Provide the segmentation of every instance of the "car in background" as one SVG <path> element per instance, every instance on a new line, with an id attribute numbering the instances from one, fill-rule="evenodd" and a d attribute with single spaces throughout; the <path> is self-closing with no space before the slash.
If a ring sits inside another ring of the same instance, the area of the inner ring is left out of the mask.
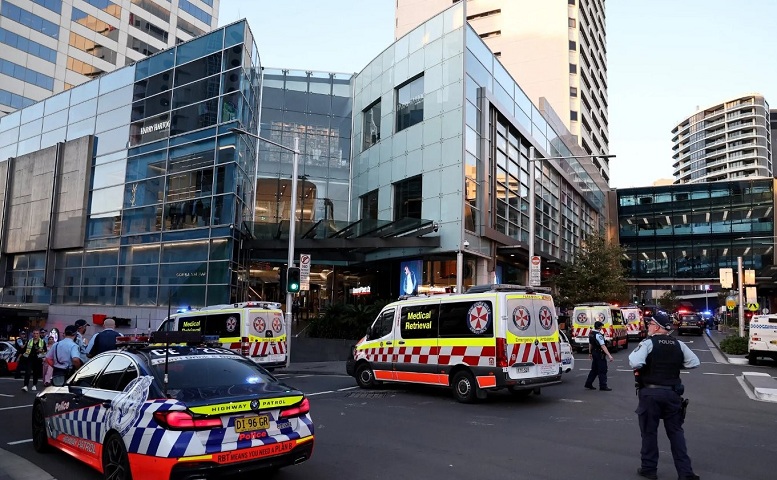
<path id="1" fill-rule="evenodd" d="M 706 326 L 706 320 L 700 315 L 696 313 L 682 313 L 678 312 L 677 317 L 677 330 L 679 335 L 686 333 L 693 333 L 697 335 L 702 335 Z"/>
<path id="2" fill-rule="evenodd" d="M 16 356 L 16 349 L 12 342 L 5 341 L 0 341 L 0 376 L 9 374 L 15 371 L 17 367 Z"/>
<path id="3" fill-rule="evenodd" d="M 571 344 L 567 335 L 563 331 L 559 330 L 559 336 L 561 360 L 561 364 L 560 369 L 561 373 L 567 373 L 571 372 L 574 368 L 574 358 Z"/>
<path id="4" fill-rule="evenodd" d="M 101 353 L 88 361 L 67 380 L 61 379 L 37 394 L 31 411 L 33 446 L 38 453 L 56 448 L 91 466 L 108 478 L 117 480 L 130 479 L 209 478 L 261 470 L 260 476 L 307 460 L 312 454 L 314 439 L 309 400 L 303 393 L 279 381 L 265 369 L 239 354 L 218 346 L 218 337 L 206 344 L 192 340 L 192 336 L 202 338 L 200 332 L 154 332 L 150 340 L 164 336 L 166 343 L 155 344 L 136 339 L 128 344 L 119 336 L 116 350 Z M 185 340 L 182 344 L 170 339 L 177 335 Z"/>

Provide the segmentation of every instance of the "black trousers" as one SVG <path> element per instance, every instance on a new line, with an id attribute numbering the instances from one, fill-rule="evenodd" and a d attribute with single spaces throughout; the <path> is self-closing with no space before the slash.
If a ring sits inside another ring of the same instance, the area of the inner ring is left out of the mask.
<path id="1" fill-rule="evenodd" d="M 41 359 L 36 356 L 31 356 L 26 359 L 26 368 L 24 378 L 24 385 L 29 386 L 30 377 L 32 373 L 33 382 L 32 385 L 36 385 L 38 381 L 42 367 L 42 363 Z"/>
<path id="2" fill-rule="evenodd" d="M 589 387 L 593 386 L 593 382 L 596 377 L 598 377 L 599 384 L 599 388 L 607 388 L 607 377 L 608 367 L 607 360 L 603 352 L 592 352 L 592 364 L 591 369 L 586 380 L 585 386 Z"/>
<path id="3" fill-rule="evenodd" d="M 666 433 L 670 442 L 671 450 L 676 470 L 679 477 L 693 476 L 691 461 L 687 453 L 687 449 L 683 427 L 684 420 L 682 414 L 682 398 L 674 390 L 642 388 L 639 392 L 639 402 L 637 411 L 642 440 L 641 453 L 641 466 L 644 472 L 656 472 L 659 457 L 658 438 L 658 428 L 660 420 L 663 420 Z"/>

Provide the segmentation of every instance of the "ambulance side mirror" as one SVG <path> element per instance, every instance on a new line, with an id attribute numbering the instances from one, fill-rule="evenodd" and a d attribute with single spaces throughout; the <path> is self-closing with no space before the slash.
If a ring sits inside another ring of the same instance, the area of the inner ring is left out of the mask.
<path id="1" fill-rule="evenodd" d="M 367 328 L 365 335 L 365 340 L 369 340 L 371 337 L 372 332 L 372 328 L 371 326 Z"/>

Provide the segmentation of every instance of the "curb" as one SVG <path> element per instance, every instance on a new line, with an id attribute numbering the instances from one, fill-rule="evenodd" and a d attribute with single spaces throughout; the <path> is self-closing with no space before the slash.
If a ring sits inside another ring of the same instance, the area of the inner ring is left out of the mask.
<path id="1" fill-rule="evenodd" d="M 0 474 L 0 478 L 14 480 L 55 480 L 52 476 L 30 461 L 6 450 L 0 448 Z"/>
<path id="2" fill-rule="evenodd" d="M 745 383 L 750 387 L 754 394 L 759 400 L 773 402 L 777 402 L 777 382 L 769 373 L 753 372 L 743 372 L 743 378 Z"/>

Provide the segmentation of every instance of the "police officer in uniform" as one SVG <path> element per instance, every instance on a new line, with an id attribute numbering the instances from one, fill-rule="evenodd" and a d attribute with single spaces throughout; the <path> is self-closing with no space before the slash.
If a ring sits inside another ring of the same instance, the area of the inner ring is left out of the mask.
<path id="1" fill-rule="evenodd" d="M 630 365 L 638 376 L 638 389 L 639 403 L 637 411 L 642 440 L 641 453 L 641 466 L 637 472 L 640 476 L 651 479 L 656 479 L 659 454 L 657 433 L 659 421 L 663 419 L 679 480 L 693 480 L 701 478 L 694 474 L 688 454 L 683 430 L 684 414 L 684 402 L 681 396 L 684 390 L 680 377 L 680 368 L 694 368 L 700 365 L 698 357 L 682 342 L 671 336 L 672 320 L 666 312 L 657 309 L 652 317 L 644 318 L 648 324 L 648 336 L 629 356 Z"/>
<path id="2" fill-rule="evenodd" d="M 592 361 L 592 366 L 585 383 L 585 389 L 594 390 L 593 383 L 594 379 L 598 376 L 599 380 L 599 390 L 604 391 L 611 391 L 612 389 L 607 386 L 607 374 L 608 370 L 607 359 L 612 363 L 613 359 L 606 346 L 604 337 L 600 330 L 603 326 L 602 321 L 595 321 L 594 328 L 589 334 L 589 357 Z"/>

